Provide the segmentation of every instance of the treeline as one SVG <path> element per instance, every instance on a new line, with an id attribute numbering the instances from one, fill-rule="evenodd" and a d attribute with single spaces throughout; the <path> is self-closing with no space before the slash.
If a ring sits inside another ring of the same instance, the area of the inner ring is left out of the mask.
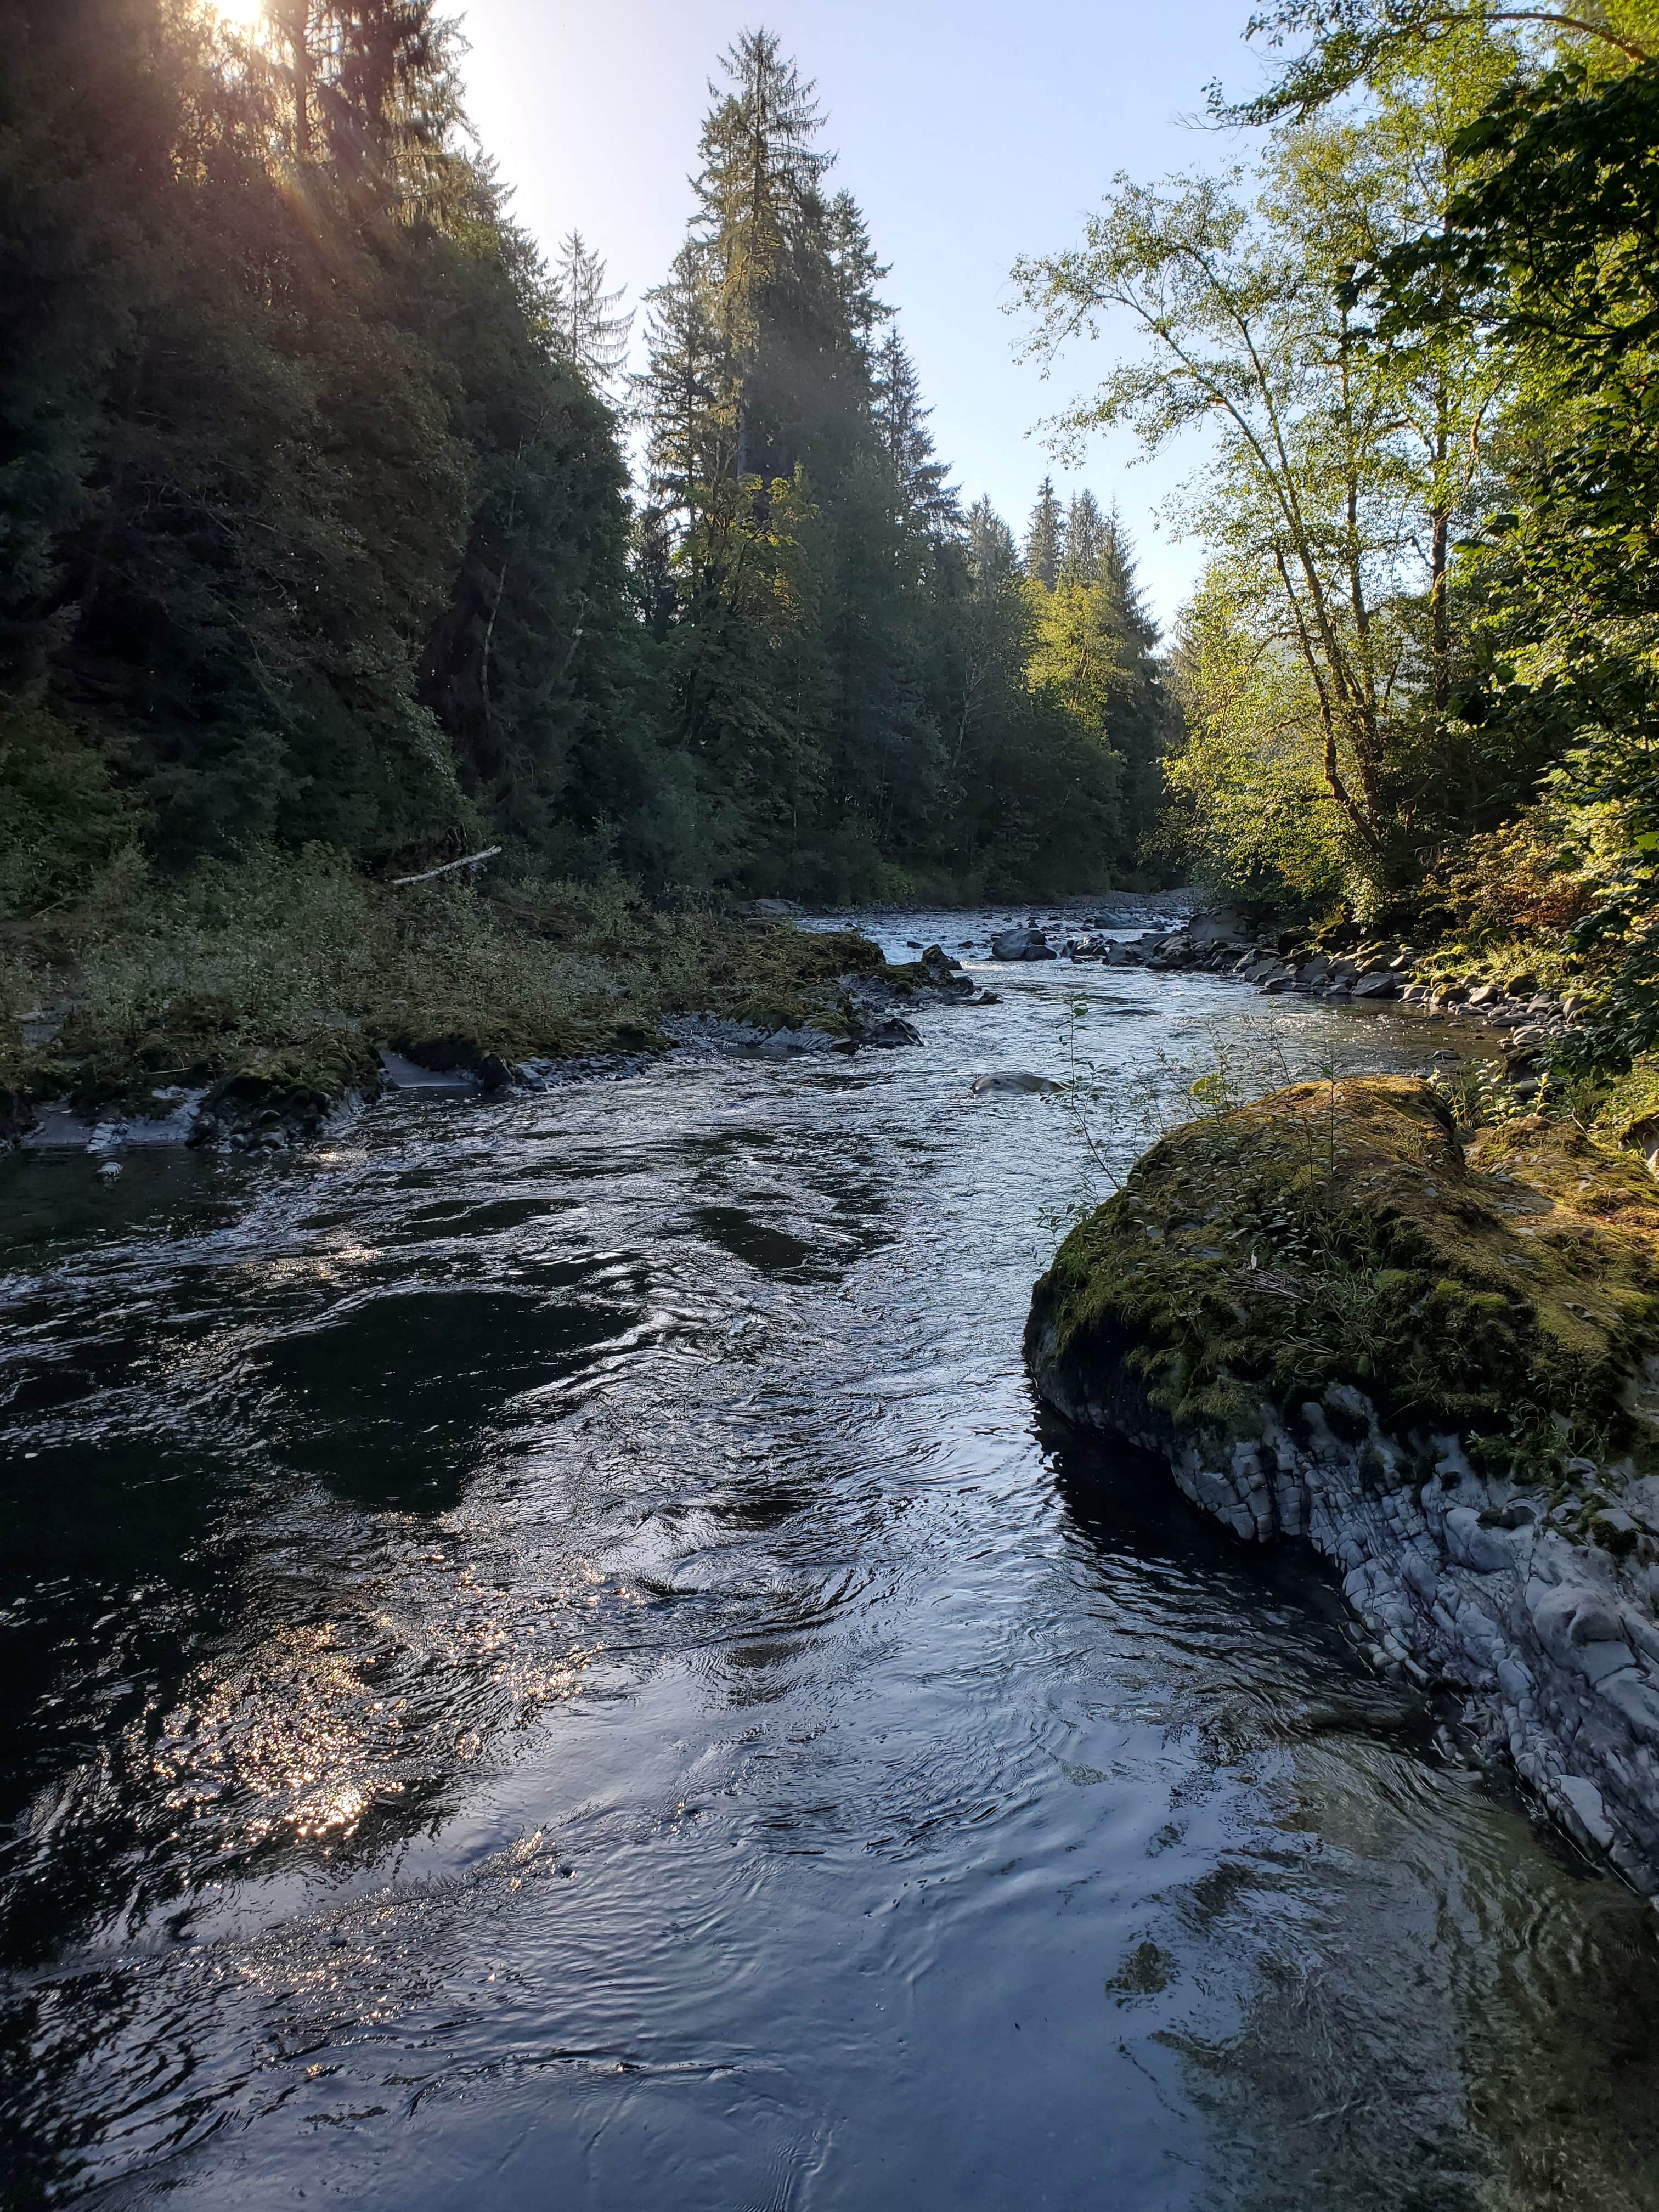
<path id="1" fill-rule="evenodd" d="M 734 47 L 702 135 L 696 210 L 672 273 L 647 299 L 648 367 L 623 381 L 628 322 L 580 239 L 547 267 L 464 130 L 454 33 L 427 0 L 273 0 L 257 29 L 168 0 L 0 0 L 7 64 L 0 94 L 0 915 L 61 900 L 135 842 L 167 870 L 262 848 L 328 845 L 370 870 L 442 859 L 495 839 L 528 871 L 810 896 L 1097 887 L 1140 866 L 1173 714 L 1123 535 L 1087 501 L 1031 565 L 983 503 L 964 515 L 932 446 L 916 378 L 880 289 L 886 276 L 854 202 L 830 191 L 813 92 L 764 33 Z M 649 483 L 630 488 L 623 442 L 637 424 Z"/>
<path id="2" fill-rule="evenodd" d="M 1103 309 L 1128 319 L 1143 341 L 1067 418 L 1073 433 L 1127 422 L 1152 447 L 1203 422 L 1214 438 L 1188 504 L 1211 554 L 1173 656 L 1187 734 L 1169 763 L 1172 837 L 1223 885 L 1286 911 L 1347 913 L 1491 948 L 1526 938 L 1602 1003 L 1601 1044 L 1616 1057 L 1659 1039 L 1659 40 L 1648 0 L 1528 9 L 1432 0 L 1289 0 L 1251 25 L 1281 57 L 1261 96 L 1216 118 L 1259 133 L 1253 167 L 1115 189 L 1076 252 L 1021 264 L 1036 351 L 1052 356 Z"/>

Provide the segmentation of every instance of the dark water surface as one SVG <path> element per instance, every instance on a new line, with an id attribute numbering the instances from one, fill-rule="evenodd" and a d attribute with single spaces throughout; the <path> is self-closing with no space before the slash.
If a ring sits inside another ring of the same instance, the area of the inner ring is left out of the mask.
<path id="1" fill-rule="evenodd" d="M 1659 1929 L 1651 1910 L 1539 1839 L 1504 1793 L 1437 1756 L 1428 1718 L 1354 1661 L 1330 1585 L 1297 1559 L 1244 1553 L 1180 1506 L 1157 1468 L 1040 1422 L 1018 1359 L 1026 1299 L 1086 1158 L 1074 1119 L 1053 1099 L 969 1100 L 971 1077 L 993 1067 L 1066 1072 L 1066 1005 L 1091 1001 L 1077 1048 L 1099 1065 L 1096 1139 L 1125 1158 L 1146 1141 L 1146 1117 L 1228 1044 L 1243 1063 L 1413 1065 L 1434 1040 L 1408 1018 L 1260 1000 L 1223 981 L 1056 968 L 1003 972 L 1004 1006 L 927 1014 L 925 1050 L 824 1061 L 686 1065 L 502 1105 L 386 1107 L 316 1154 L 270 1167 L 143 1154 L 110 1185 L 79 1155 L 0 1162 L 0 2155 L 9 2203 L 572 2209 L 572 2212 L 1002 2212 L 1006 2207 L 1354 2211 L 1659 2205 Z"/>

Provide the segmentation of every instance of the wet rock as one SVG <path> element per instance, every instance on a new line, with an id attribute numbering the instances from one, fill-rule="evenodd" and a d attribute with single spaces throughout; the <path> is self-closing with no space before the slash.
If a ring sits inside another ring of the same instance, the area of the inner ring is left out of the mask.
<path id="1" fill-rule="evenodd" d="M 884 1019 L 861 1023 L 854 1031 L 848 1042 L 858 1047 L 887 1049 L 921 1045 L 923 1042 L 921 1036 L 910 1023 L 898 1017 L 890 1017 Z"/>
<path id="2" fill-rule="evenodd" d="M 936 944 L 926 947 L 917 965 L 920 971 L 917 981 L 921 989 L 965 1001 L 973 996 L 975 988 L 971 980 L 962 973 L 960 962 Z"/>
<path id="3" fill-rule="evenodd" d="M 85 1115 L 76 1112 L 66 1098 L 42 1101 L 33 1111 L 32 1119 L 21 1133 L 21 1141 L 26 1151 L 87 1150 L 94 1126 Z"/>
<path id="4" fill-rule="evenodd" d="M 1359 975 L 1352 983 L 1351 994 L 1355 1000 L 1382 1000 L 1393 999 L 1398 994 L 1399 985 L 1395 975 L 1389 971 Z"/>
<path id="5" fill-rule="evenodd" d="M 1028 1072 L 993 1072 L 977 1077 L 970 1086 L 971 1095 L 977 1097 L 1057 1094 L 1065 1087 L 1052 1079 Z"/>
<path id="6" fill-rule="evenodd" d="M 1194 956 L 1192 945 L 1183 930 L 1166 933 L 1152 943 L 1146 957 L 1145 964 L 1149 969 L 1160 972 L 1182 969 L 1192 964 Z"/>
<path id="7" fill-rule="evenodd" d="M 406 1069 L 410 1066 L 429 1075 L 471 1077 L 477 1090 L 495 1091 L 506 1087 L 511 1081 L 511 1069 L 500 1055 L 479 1038 L 461 1031 L 428 1037 L 397 1036 L 389 1041 L 388 1054 Z M 423 1087 L 406 1076 L 394 1078 L 388 1074 L 395 1087 L 406 1090 Z"/>
<path id="8" fill-rule="evenodd" d="M 1659 1194 L 1638 1159 L 1564 1122 L 1517 1121 L 1460 1145 L 1434 1095 L 1417 1083 L 1381 1079 L 1302 1086 L 1170 1135 L 1138 1163 L 1121 1193 L 1072 1234 L 1035 1293 L 1025 1349 L 1039 1395 L 1076 1422 L 1115 1433 L 1164 1456 L 1182 1492 L 1247 1540 L 1296 1537 L 1335 1563 L 1377 1666 L 1457 1697 L 1463 1723 L 1486 1752 L 1504 1756 L 1554 1819 L 1649 1894 L 1659 1894 Z M 1569 1407 L 1596 1452 L 1577 1449 L 1554 1417 Z"/>
<path id="9" fill-rule="evenodd" d="M 751 1023 L 703 1013 L 665 1018 L 659 1024 L 665 1039 L 703 1060 L 732 1055 L 784 1058 L 827 1052 L 843 1041 L 830 1031 L 808 1025 L 769 1030 Z M 597 1073 L 623 1072 L 650 1064 L 650 1055 L 629 1055 L 624 1058 L 596 1060 L 587 1064 Z"/>
<path id="10" fill-rule="evenodd" d="M 1048 943 L 1042 931 L 1033 924 L 1024 928 L 1003 931 L 994 933 L 991 939 L 992 957 L 998 962 L 1018 962 L 1047 960 L 1057 957 L 1055 951 Z"/>
<path id="11" fill-rule="evenodd" d="M 392 1091 L 420 1097 L 448 1097 L 468 1098 L 479 1096 L 484 1087 L 478 1075 L 465 1067 L 429 1068 L 401 1054 L 387 1049 L 379 1055 L 385 1086 Z"/>
<path id="12" fill-rule="evenodd" d="M 547 1092 L 585 1081 L 617 1079 L 638 1073 L 654 1064 L 660 1055 L 653 1054 L 593 1054 L 557 1060 L 535 1059 L 517 1063 L 512 1071 L 516 1087 L 532 1091 Z M 826 1036 L 823 1041 L 826 1048 L 834 1041 Z M 714 1049 L 701 1056 L 715 1057 Z"/>

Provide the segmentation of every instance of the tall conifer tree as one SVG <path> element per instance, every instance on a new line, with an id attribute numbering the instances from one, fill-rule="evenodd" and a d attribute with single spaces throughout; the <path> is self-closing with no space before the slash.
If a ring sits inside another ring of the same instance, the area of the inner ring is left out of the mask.
<path id="1" fill-rule="evenodd" d="M 1053 592 L 1057 582 L 1064 544 L 1063 514 L 1051 480 L 1045 477 L 1031 515 L 1024 547 L 1024 574 L 1047 591 Z"/>
<path id="2" fill-rule="evenodd" d="M 961 511 L 956 490 L 947 483 L 947 468 L 934 458 L 933 441 L 926 425 L 932 410 L 921 404 L 915 371 L 896 329 L 890 331 L 875 359 L 873 422 L 897 484 L 905 512 L 936 534 L 961 527 Z"/>
<path id="3" fill-rule="evenodd" d="M 571 231 L 562 243 L 550 286 L 549 310 L 559 353 L 579 370 L 596 393 L 606 395 L 627 356 L 634 319 L 633 312 L 619 313 L 624 289 L 606 291 L 605 259 L 586 246 L 579 231 Z"/>
<path id="4" fill-rule="evenodd" d="M 1064 552 L 1060 565 L 1060 574 L 1067 581 L 1088 585 L 1103 581 L 1111 529 L 1091 491 L 1085 488 L 1072 498 L 1064 530 Z"/>

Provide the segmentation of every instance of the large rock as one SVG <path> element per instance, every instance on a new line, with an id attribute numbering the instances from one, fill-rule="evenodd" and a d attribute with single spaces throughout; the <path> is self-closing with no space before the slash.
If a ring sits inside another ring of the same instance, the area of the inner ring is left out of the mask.
<path id="1" fill-rule="evenodd" d="M 992 958 L 999 962 L 1034 961 L 1053 959 L 1058 957 L 1039 928 L 1032 927 L 994 933 L 991 939 Z"/>
<path id="2" fill-rule="evenodd" d="M 1241 917 L 1231 908 L 1216 908 L 1195 915 L 1185 925 L 1184 936 L 1195 952 L 1208 953 L 1224 948 L 1242 951 L 1254 941 L 1253 934 Z"/>
<path id="3" fill-rule="evenodd" d="M 1074 1420 L 1122 1436 L 1164 1456 L 1183 1492 L 1248 1540 L 1300 1537 L 1334 1562 L 1379 1665 L 1455 1693 L 1479 1742 L 1504 1754 L 1559 1823 L 1650 1895 L 1659 1891 L 1659 1192 L 1636 1155 L 1597 1144 L 1572 1125 L 1525 1121 L 1482 1133 L 1465 1152 L 1426 1085 L 1384 1079 L 1303 1086 L 1172 1133 L 1141 1159 L 1121 1193 L 1069 1237 L 1035 1294 L 1025 1346 L 1039 1394 Z"/>
<path id="4" fill-rule="evenodd" d="M 888 1049 L 921 1045 L 923 1039 L 911 1024 L 897 1016 L 882 1019 L 865 1019 L 852 1031 L 848 1042 L 856 1046 Z"/>

